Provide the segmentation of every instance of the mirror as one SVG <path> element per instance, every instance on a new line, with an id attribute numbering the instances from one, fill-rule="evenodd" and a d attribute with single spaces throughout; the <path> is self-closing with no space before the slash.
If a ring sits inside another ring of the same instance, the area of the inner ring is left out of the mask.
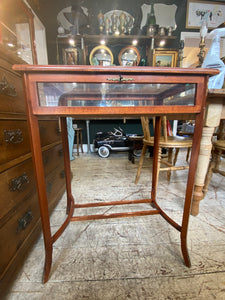
<path id="1" fill-rule="evenodd" d="M 139 64 L 140 60 L 140 54 L 137 48 L 136 48 L 132 46 L 129 46 L 122 49 L 119 54 L 118 61 L 119 59 L 119 64 L 123 66 L 137 66 Z"/>
<path id="2" fill-rule="evenodd" d="M 98 65 L 105 66 L 109 66 L 113 64 L 113 55 L 111 51 L 108 47 L 102 45 L 94 48 L 92 50 L 89 57 L 90 64 L 93 65 L 97 66 Z"/>
<path id="3" fill-rule="evenodd" d="M 170 5 L 159 3 L 155 3 L 154 5 L 154 9 L 156 21 L 156 24 L 160 27 L 170 28 L 171 26 L 172 30 L 175 30 L 177 27 L 175 17 L 177 10 L 177 6 L 174 4 Z M 150 13 L 151 9 L 151 5 L 149 4 L 144 4 L 141 6 L 142 12 L 142 19 L 140 27 L 142 29 L 146 23 L 147 19 L 147 14 Z"/>

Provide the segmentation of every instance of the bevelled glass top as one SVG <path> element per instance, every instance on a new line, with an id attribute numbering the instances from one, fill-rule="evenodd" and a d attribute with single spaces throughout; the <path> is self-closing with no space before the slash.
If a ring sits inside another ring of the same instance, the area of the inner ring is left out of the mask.
<path id="1" fill-rule="evenodd" d="M 152 106 L 165 105 L 163 106 L 182 105 L 193 106 L 195 103 L 195 92 L 196 88 L 195 84 L 181 83 L 177 84 L 141 83 L 94 83 L 48 82 L 38 82 L 37 85 L 39 101 L 39 106 L 46 107 L 52 106 L 56 107 L 58 106 L 81 107 L 119 107 Z"/>

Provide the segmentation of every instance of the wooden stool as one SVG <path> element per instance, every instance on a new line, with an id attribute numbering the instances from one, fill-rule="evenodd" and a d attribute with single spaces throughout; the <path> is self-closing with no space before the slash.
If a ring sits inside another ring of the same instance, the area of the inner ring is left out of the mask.
<path id="1" fill-rule="evenodd" d="M 221 167 L 221 158 L 225 158 L 225 120 L 221 120 L 220 123 L 219 129 L 216 141 L 212 142 L 213 147 L 212 148 L 211 154 L 212 154 L 205 180 L 205 184 L 203 190 L 204 198 L 207 193 L 208 189 L 213 173 L 218 173 L 223 176 L 225 177 L 225 172 Z"/>
<path id="2" fill-rule="evenodd" d="M 82 132 L 82 128 L 74 128 L 75 132 L 75 136 L 77 147 L 77 156 L 79 156 L 79 148 L 81 145 L 81 151 L 83 154 L 83 145 Z"/>

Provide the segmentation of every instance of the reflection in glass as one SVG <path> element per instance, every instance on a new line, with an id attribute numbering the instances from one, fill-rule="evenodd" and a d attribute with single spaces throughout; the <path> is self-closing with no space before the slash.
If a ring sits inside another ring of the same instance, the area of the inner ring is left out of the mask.
<path id="1" fill-rule="evenodd" d="M 43 83 L 38 83 L 39 105 L 42 106 L 65 106 L 88 107 L 92 106 L 97 107 L 103 106 L 108 107 L 117 107 L 121 106 L 125 107 L 134 106 L 153 106 L 162 105 L 166 106 L 177 105 L 184 105 L 193 106 L 195 103 L 195 84 L 155 84 L 147 83 L 143 84 L 131 83 L 123 83 L 119 84 L 115 83 L 79 83 L 81 82 L 73 83 L 53 82 Z"/>
<path id="2" fill-rule="evenodd" d="M 16 55 L 21 58 L 28 63 L 33 65 L 33 53 L 34 49 L 32 47 L 32 34 L 31 34 L 33 27 L 33 16 L 31 12 L 23 1 L 5 0 L 0 0 L 0 43 L 7 47 L 12 52 Z"/>

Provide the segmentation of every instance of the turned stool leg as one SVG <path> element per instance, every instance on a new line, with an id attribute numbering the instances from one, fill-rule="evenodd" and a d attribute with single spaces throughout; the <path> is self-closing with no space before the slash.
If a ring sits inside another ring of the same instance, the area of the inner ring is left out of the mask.
<path id="1" fill-rule="evenodd" d="M 137 184 L 139 180 L 141 171 L 143 164 L 144 159 L 147 147 L 146 143 L 145 145 L 144 143 L 142 150 L 141 156 L 139 162 L 138 168 L 135 181 L 135 184 Z"/>
<path id="2" fill-rule="evenodd" d="M 179 152 L 179 148 L 177 148 L 176 147 L 175 152 L 173 163 L 174 167 L 176 165 L 177 159 Z"/>
<path id="3" fill-rule="evenodd" d="M 81 146 L 81 152 L 84 153 L 83 150 L 83 143 L 82 132 L 82 128 L 77 128 L 73 129 L 75 130 L 76 141 L 77 145 L 77 156 L 79 156 L 79 149 Z"/>
<path id="4" fill-rule="evenodd" d="M 82 132 L 82 128 L 80 131 L 80 140 L 81 152 L 84 153 L 83 150 L 83 141 Z"/>
<path id="5" fill-rule="evenodd" d="M 190 146 L 187 150 L 186 161 L 187 162 L 188 162 L 191 150 Z"/>
<path id="6" fill-rule="evenodd" d="M 207 195 L 209 185 L 212 177 L 213 172 L 217 172 L 215 171 L 219 169 L 219 168 L 221 160 L 221 152 L 217 153 L 216 154 L 216 150 L 213 150 L 212 153 L 212 158 L 210 163 L 209 166 L 205 181 L 205 184 L 203 190 L 203 194 L 205 198 L 206 193 Z"/>
<path id="7" fill-rule="evenodd" d="M 159 147 L 158 152 L 158 165 L 157 169 L 156 184 L 156 188 L 158 186 L 159 176 L 161 162 L 162 156 L 162 149 L 163 148 Z"/>
<path id="8" fill-rule="evenodd" d="M 77 149 L 77 156 L 79 156 L 79 130 L 76 130 L 76 135 Z"/>
<path id="9" fill-rule="evenodd" d="M 169 164 L 172 164 L 172 158 L 173 150 L 174 149 L 170 148 L 168 150 L 168 160 Z M 170 181 L 171 175 L 171 170 L 168 170 L 167 173 L 167 180 Z"/>

